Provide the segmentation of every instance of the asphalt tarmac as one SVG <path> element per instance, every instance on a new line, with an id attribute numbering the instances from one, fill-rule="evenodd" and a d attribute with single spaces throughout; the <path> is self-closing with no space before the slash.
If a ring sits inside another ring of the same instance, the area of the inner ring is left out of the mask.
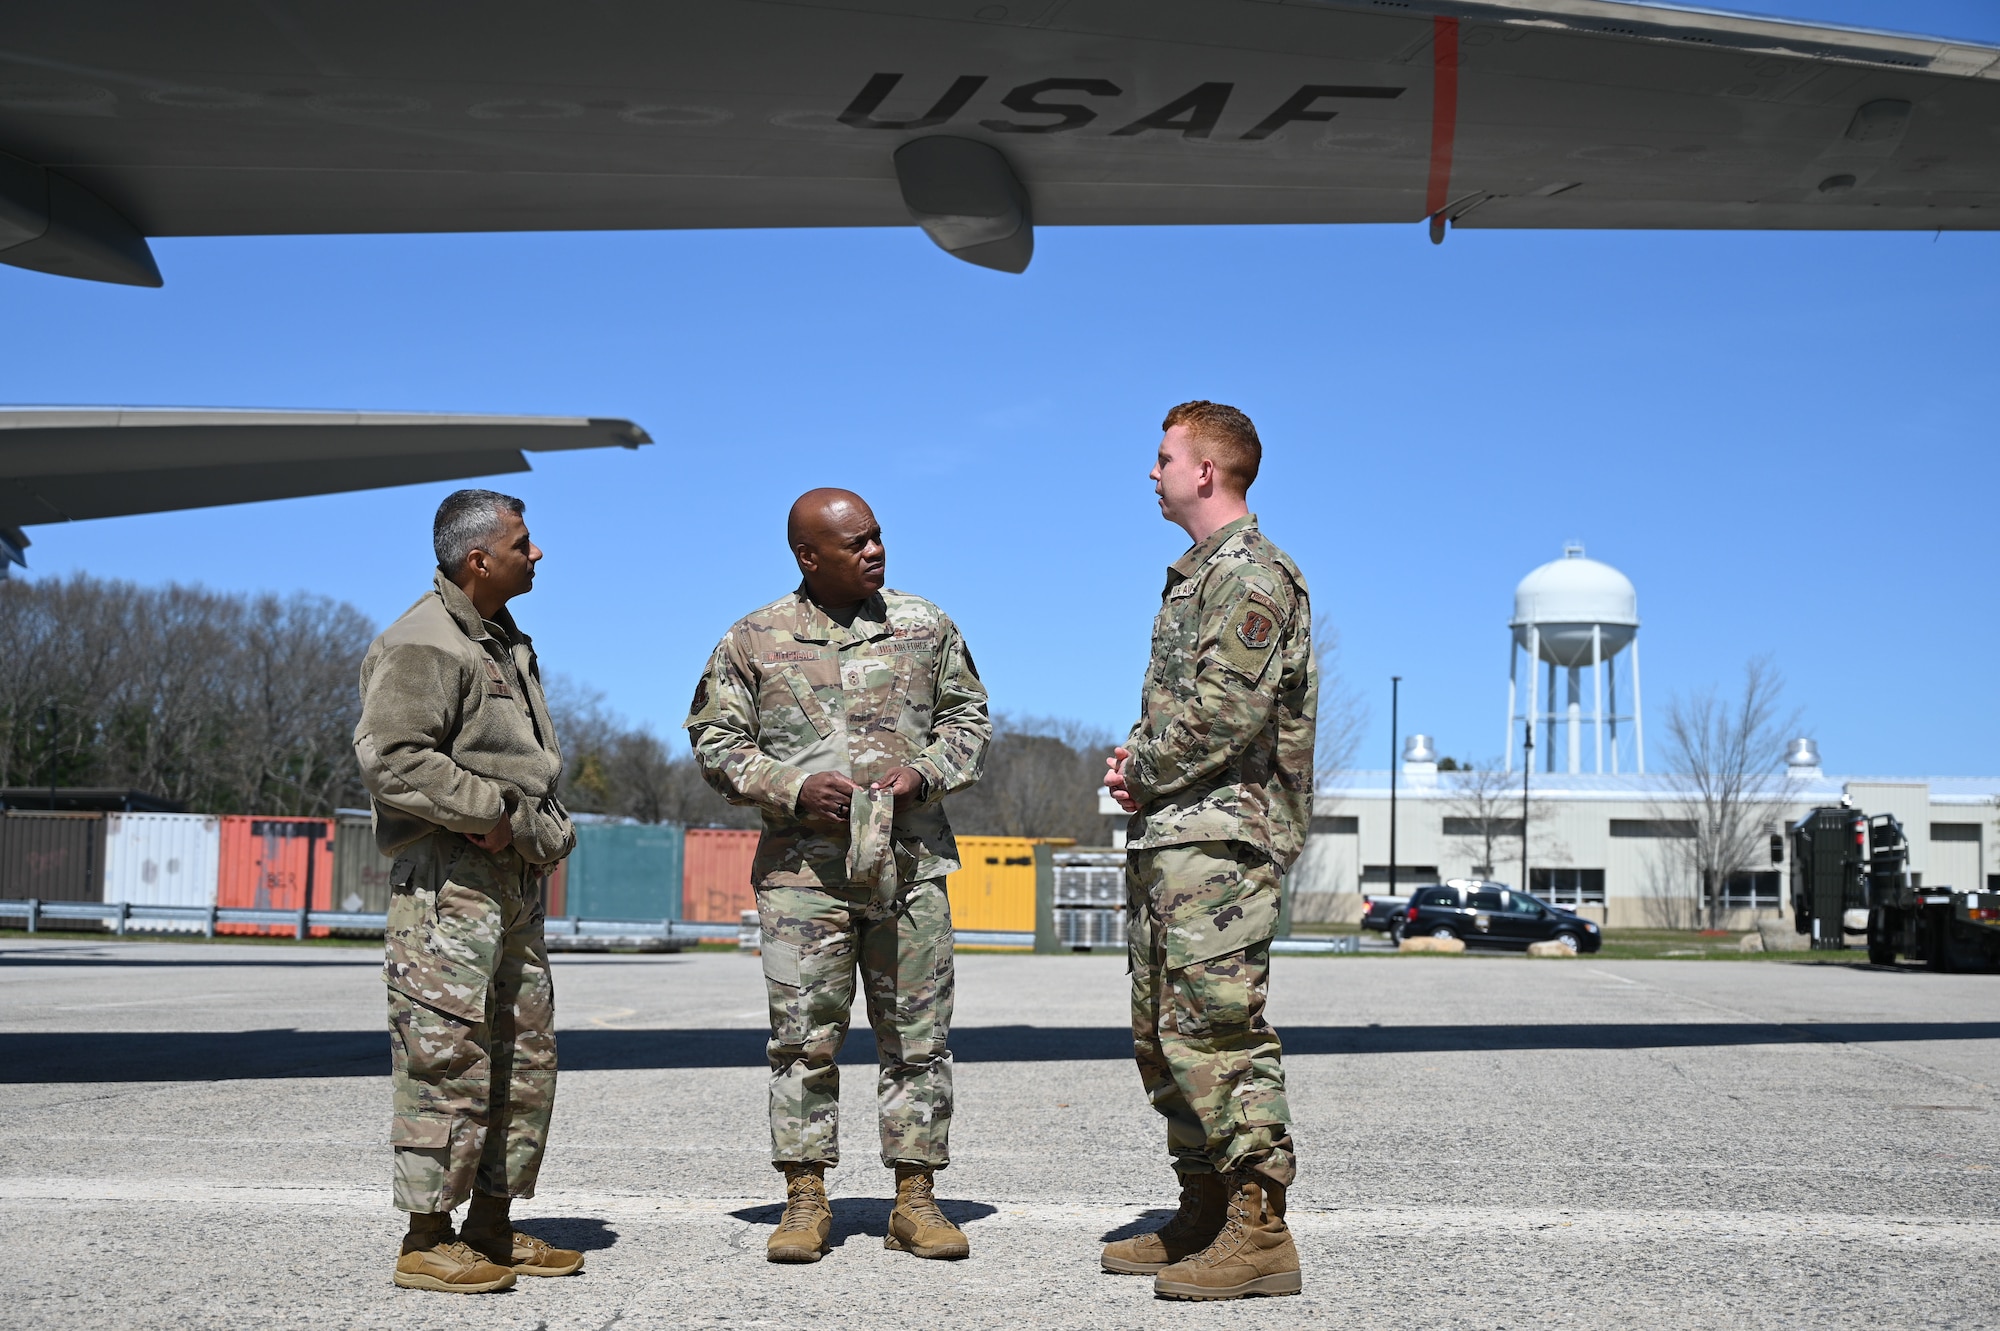
<path id="1" fill-rule="evenodd" d="M 782 1191 L 767 1159 L 759 963 L 749 955 L 559 956 L 555 961 L 563 1073 L 540 1195 L 515 1207 L 524 1228 L 589 1254 L 585 1273 L 482 1298 L 404 1291 L 389 1283 L 402 1218 L 388 1207 L 387 1052 L 378 955 L 366 949 L 35 940 L 0 940 L 0 1209 L 8 1237 L 7 1320 L 14 1327 L 680 1328 L 705 1326 L 1006 1327 L 1980 1327 L 2000 1321 L 2000 977 L 1802 964 L 1376 957 L 1277 959 L 1271 1015 L 1283 1034 L 1302 1167 L 1289 1215 L 1306 1265 L 1303 1296 L 1238 1304 L 1156 1303 L 1147 1279 L 1099 1274 L 1098 1243 L 1156 1222 L 1174 1194 L 1159 1131 L 1130 1062 L 1122 961 L 1103 957 L 960 956 L 954 1161 L 938 1191 L 974 1247 L 965 1263 L 931 1263 L 882 1249 L 892 1183 L 876 1156 L 871 1043 L 862 1027 L 843 1058 L 846 1161 L 832 1175 L 836 1249 L 816 1266 L 772 1267 L 761 1254 Z"/>

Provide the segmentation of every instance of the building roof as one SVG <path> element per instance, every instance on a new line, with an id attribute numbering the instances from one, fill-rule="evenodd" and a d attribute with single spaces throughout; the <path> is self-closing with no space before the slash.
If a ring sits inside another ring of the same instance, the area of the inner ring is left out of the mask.
<path id="1" fill-rule="evenodd" d="M 1764 786 L 1768 797 L 1792 804 L 1837 804 L 1849 784 L 1927 784 L 1933 804 L 2000 805 L 2000 776 L 1954 777 L 1824 775 L 1788 781 L 1774 773 Z M 1671 774 L 1615 775 L 1552 773 L 1537 771 L 1530 774 L 1528 789 L 1532 799 L 1589 802 L 1648 802 L 1690 797 L 1695 793 L 1686 777 Z M 1348 771 L 1318 786 L 1317 799 L 1387 800 L 1391 791 L 1389 771 Z M 1405 773 L 1398 774 L 1396 793 L 1399 799 L 1447 800 L 1459 797 L 1458 773 Z M 1514 790 L 1519 790 L 1522 776 L 1518 769 L 1508 776 Z"/>

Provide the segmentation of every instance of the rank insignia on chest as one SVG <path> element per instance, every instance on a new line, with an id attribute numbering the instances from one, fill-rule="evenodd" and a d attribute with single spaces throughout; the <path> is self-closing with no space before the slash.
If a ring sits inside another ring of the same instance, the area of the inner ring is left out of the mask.
<path id="1" fill-rule="evenodd" d="M 1272 619 L 1257 609 L 1252 608 L 1245 611 L 1235 630 L 1236 635 L 1245 646 L 1253 650 L 1263 650 L 1269 646 L 1274 625 Z"/>

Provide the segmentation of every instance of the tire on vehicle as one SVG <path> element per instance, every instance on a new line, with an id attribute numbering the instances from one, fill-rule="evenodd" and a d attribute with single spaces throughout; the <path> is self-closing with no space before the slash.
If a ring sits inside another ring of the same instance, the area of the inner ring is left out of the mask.
<path id="1" fill-rule="evenodd" d="M 1439 925 L 1432 928 L 1429 936 L 1436 939 L 1455 939 L 1459 937 L 1457 931 L 1448 925 Z"/>
<path id="2" fill-rule="evenodd" d="M 1573 930 L 1565 928 L 1556 933 L 1551 940 L 1567 946 L 1571 951 L 1580 953 L 1582 949 L 1582 941 L 1580 936 Z"/>

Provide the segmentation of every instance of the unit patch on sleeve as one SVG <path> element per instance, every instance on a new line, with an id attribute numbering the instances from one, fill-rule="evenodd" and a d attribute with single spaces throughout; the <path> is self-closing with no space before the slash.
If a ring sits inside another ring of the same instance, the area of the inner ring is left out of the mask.
<path id="1" fill-rule="evenodd" d="M 1280 635 L 1282 612 L 1260 595 L 1251 593 L 1230 610 L 1213 652 L 1221 662 L 1253 680 L 1261 678 L 1268 664 L 1277 654 L 1272 649 Z"/>
<path id="2" fill-rule="evenodd" d="M 1274 621 L 1254 605 L 1245 608 L 1235 628 L 1235 633 L 1244 646 L 1254 651 L 1262 651 L 1270 645 Z"/>

